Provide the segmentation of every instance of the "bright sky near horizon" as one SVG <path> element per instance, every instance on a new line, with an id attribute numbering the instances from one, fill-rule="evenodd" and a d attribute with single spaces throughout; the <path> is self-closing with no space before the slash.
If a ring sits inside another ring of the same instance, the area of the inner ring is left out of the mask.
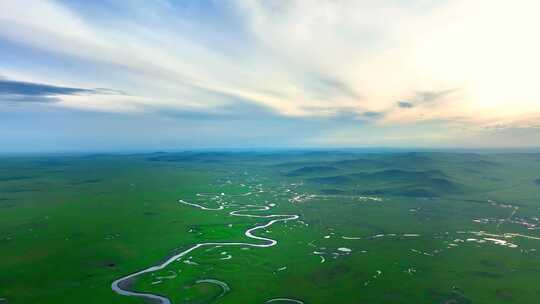
<path id="1" fill-rule="evenodd" d="M 403 147 L 540 147 L 540 42 L 538 38 L 540 2 L 531 0 L 504 1 L 464 0 L 312 1 L 198 0 L 170 1 L 90 1 L 0 0 L 0 151 L 34 151 L 204 148 L 211 147 L 363 147 L 370 146 Z"/>

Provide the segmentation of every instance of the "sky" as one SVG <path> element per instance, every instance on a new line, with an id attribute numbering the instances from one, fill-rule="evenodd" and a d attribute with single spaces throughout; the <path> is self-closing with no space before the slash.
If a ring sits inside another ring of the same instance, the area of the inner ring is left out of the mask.
<path id="1" fill-rule="evenodd" d="M 0 0 L 0 152 L 203 149 L 208 148 L 400 147 L 447 148 L 515 148 L 540 146 L 540 43 L 538 38 L 540 1 L 400 0 L 374 1 L 306 0 L 188 0 L 92 1 Z"/>

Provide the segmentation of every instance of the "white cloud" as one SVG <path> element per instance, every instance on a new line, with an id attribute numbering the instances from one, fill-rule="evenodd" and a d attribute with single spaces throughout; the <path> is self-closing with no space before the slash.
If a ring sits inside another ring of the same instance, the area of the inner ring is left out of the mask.
<path id="1" fill-rule="evenodd" d="M 377 123 L 384 125 L 411 123 L 434 120 L 450 120 L 480 127 L 499 121 L 507 123 L 535 119 L 540 111 L 540 94 L 537 83 L 537 74 L 540 69 L 540 42 L 536 37 L 540 22 L 536 15 L 540 8 L 538 1 L 406 1 L 260 1 L 240 0 L 229 3 L 243 28 L 242 34 L 226 27 L 212 35 L 220 36 L 225 32 L 242 40 L 240 56 L 234 57 L 224 50 L 226 46 L 201 43 L 196 26 L 184 26 L 192 21 L 175 19 L 174 6 L 162 5 L 152 8 L 152 14 L 147 20 L 130 18 L 130 11 L 142 11 L 140 7 L 127 7 L 114 21 L 103 25 L 102 20 L 82 15 L 54 1 L 0 1 L 0 37 L 35 48 L 78 58 L 89 64 L 107 65 L 118 76 L 112 77 L 103 72 L 97 75 L 74 75 L 79 87 L 84 79 L 92 87 L 107 87 L 124 90 L 134 97 L 128 99 L 117 96 L 107 101 L 103 96 L 69 96 L 61 105 L 107 111 L 129 111 L 148 107 L 213 108 L 241 99 L 264 105 L 288 116 L 328 116 L 345 111 L 360 114 L 367 111 L 385 113 Z M 418 93 L 452 91 L 428 102 L 417 102 Z M 32 74 L 27 77 L 35 80 L 57 78 L 53 67 L 49 75 Z M 414 107 L 404 109 L 397 106 L 398 101 L 414 102 Z M 66 78 L 61 82 L 68 85 L 76 80 Z"/>

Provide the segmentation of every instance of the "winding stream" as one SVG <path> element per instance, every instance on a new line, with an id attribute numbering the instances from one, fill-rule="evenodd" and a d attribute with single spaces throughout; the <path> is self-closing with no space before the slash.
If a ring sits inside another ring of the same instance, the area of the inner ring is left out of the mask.
<path id="1" fill-rule="evenodd" d="M 275 223 L 298 219 L 299 215 L 289 215 L 277 214 L 265 215 L 249 214 L 244 212 L 252 212 L 267 211 L 271 207 L 264 205 L 244 205 L 244 208 L 229 212 L 229 215 L 233 216 L 272 219 L 266 223 L 251 228 L 245 231 L 244 235 L 254 240 L 263 241 L 259 244 L 255 243 L 235 242 L 215 242 L 199 243 L 181 252 L 170 257 L 163 262 L 115 280 L 111 285 L 112 290 L 120 295 L 136 297 L 148 300 L 154 303 L 167 304 L 172 304 L 171 300 L 166 297 L 155 294 L 139 292 L 128 290 L 130 283 L 139 276 L 161 270 L 165 268 L 172 263 L 180 259 L 187 254 L 194 251 L 199 248 L 209 246 L 248 246 L 252 247 L 263 248 L 275 246 L 278 242 L 273 239 L 257 236 L 252 233 L 257 230 L 267 228 Z M 177 202 L 208 211 L 224 210 L 223 204 L 216 208 L 210 208 L 194 203 L 190 203 L 183 200 Z M 284 298 L 268 300 L 267 302 L 288 300 L 297 303 L 303 303 L 302 301 Z"/>

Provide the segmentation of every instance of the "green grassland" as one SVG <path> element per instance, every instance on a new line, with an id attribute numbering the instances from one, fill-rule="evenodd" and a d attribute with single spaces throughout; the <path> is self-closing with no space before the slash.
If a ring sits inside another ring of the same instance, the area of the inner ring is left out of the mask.
<path id="1" fill-rule="evenodd" d="M 418 153 L 297 152 L 266 153 L 187 152 L 125 155 L 95 155 L 0 158 L 0 303 L 146 303 L 143 299 L 119 295 L 111 291 L 111 283 L 116 279 L 157 264 L 172 255 L 201 242 L 235 242 L 262 243 L 243 235 L 247 229 L 266 223 L 270 219 L 233 216 L 229 211 L 247 209 L 246 213 L 262 215 L 299 215 L 300 219 L 276 223 L 254 234 L 279 241 L 276 246 L 265 248 L 242 246 L 209 246 L 196 250 L 162 270 L 142 275 L 129 284 L 128 289 L 166 296 L 174 303 L 260 303 L 279 298 L 297 299 L 307 303 L 390 303 L 394 304 L 537 303 L 540 299 L 540 191 L 540 154 Z M 224 210 L 207 210 L 180 203 L 179 199 L 211 208 L 224 206 Z M 249 211 L 250 205 L 271 206 L 268 211 Z M 293 303 L 278 299 L 270 303 Z"/>

